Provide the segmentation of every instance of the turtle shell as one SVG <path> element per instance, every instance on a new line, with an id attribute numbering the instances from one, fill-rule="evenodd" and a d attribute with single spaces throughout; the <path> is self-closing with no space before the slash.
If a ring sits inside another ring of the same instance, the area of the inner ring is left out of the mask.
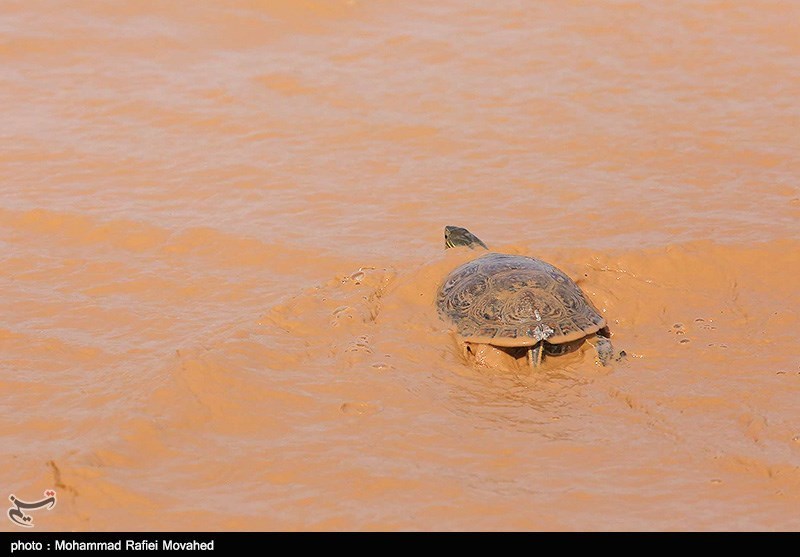
<path id="1" fill-rule="evenodd" d="M 561 270 L 545 262 L 531 257 L 495 253 L 491 253 L 461 265 L 451 272 L 439 289 L 437 296 L 439 314 L 453 323 L 462 337 L 467 341 L 505 347 L 532 346 L 542 340 L 552 344 L 567 343 L 597 332 L 606 326 L 605 320 L 576 284 Z"/>

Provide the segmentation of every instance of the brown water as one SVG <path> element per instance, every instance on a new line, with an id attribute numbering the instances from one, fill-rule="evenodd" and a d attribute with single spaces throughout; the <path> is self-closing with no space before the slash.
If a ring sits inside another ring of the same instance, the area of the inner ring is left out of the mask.
<path id="1" fill-rule="evenodd" d="M 59 494 L 56 508 L 34 512 L 38 530 L 800 530 L 800 351 L 796 340 L 800 322 L 800 38 L 800 3 L 783 1 L 539 2 L 376 1 L 5 1 L 0 8 L 0 254 L 1 485 L 8 492 L 30 501 L 52 486 Z M 615 346 L 629 356 L 608 368 L 595 367 L 590 349 L 551 359 L 536 373 L 467 366 L 432 301 L 439 282 L 455 262 L 442 251 L 445 224 L 466 225 L 494 249 L 541 257 L 568 272 L 607 317 Z"/>

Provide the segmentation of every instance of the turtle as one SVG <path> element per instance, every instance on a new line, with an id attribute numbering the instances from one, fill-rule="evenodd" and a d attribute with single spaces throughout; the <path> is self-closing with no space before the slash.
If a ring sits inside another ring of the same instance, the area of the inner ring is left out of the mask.
<path id="1" fill-rule="evenodd" d="M 479 255 L 453 270 L 439 286 L 436 298 L 439 315 L 454 325 L 459 335 L 468 347 L 472 344 L 486 344 L 508 351 L 526 351 L 528 364 L 533 368 L 539 367 L 545 355 L 560 355 L 576 349 L 585 341 L 589 341 L 596 350 L 599 364 L 606 366 L 614 353 L 606 320 L 573 280 L 558 268 L 542 260 L 525 256 L 491 252 L 484 242 L 465 228 L 454 226 L 445 226 L 445 249 L 461 247 L 487 253 Z"/>

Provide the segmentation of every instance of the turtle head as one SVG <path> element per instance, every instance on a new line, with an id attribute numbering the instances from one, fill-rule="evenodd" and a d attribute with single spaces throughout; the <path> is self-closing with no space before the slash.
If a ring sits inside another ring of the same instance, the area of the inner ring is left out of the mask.
<path id="1" fill-rule="evenodd" d="M 466 229 L 461 227 L 453 226 L 445 226 L 445 230 L 444 234 L 445 238 L 445 245 L 446 249 L 454 247 L 468 247 L 471 249 L 475 249 L 479 247 L 488 250 L 488 247 L 477 237 Z"/>

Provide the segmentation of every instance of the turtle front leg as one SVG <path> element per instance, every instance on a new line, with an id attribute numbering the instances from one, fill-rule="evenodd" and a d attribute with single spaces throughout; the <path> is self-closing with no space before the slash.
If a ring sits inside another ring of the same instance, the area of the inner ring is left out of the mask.
<path id="1" fill-rule="evenodd" d="M 597 353 L 597 362 L 599 365 L 606 366 L 612 358 L 614 354 L 613 346 L 610 339 L 597 335 L 594 340 L 593 345 Z"/>
<path id="2" fill-rule="evenodd" d="M 534 369 L 540 366 L 542 361 L 543 355 L 543 349 L 544 343 L 540 342 L 533 346 L 529 347 L 527 355 L 529 366 Z"/>

